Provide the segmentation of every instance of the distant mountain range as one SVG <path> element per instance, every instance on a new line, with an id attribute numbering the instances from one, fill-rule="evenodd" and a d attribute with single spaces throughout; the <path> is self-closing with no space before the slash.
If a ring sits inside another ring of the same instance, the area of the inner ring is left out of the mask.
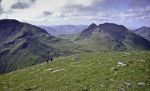
<path id="1" fill-rule="evenodd" d="M 51 35 L 46 31 L 45 30 L 33 25 L 17 21 L 18 20 L 14 20 L 4 19 L 5 20 L 0 20 L 0 73 L 3 73 L 18 69 L 26 67 L 40 63 L 46 61 L 45 56 L 46 55 L 48 55 L 50 57 L 54 57 L 61 56 L 69 54 L 71 54 L 71 52 L 64 50 L 59 49 L 62 48 L 59 46 L 63 46 L 63 42 L 65 44 L 67 44 L 70 42 L 59 38 L 57 38 Z M 72 43 L 72 42 L 70 43 L 71 45 Z M 57 49 L 56 47 L 57 45 Z"/>
<path id="2" fill-rule="evenodd" d="M 73 34 L 78 33 L 85 29 L 87 26 L 88 25 L 57 25 L 53 26 L 38 26 L 43 29 L 44 29 L 49 33 L 55 36 L 67 34 Z"/>
<path id="3" fill-rule="evenodd" d="M 78 44 L 80 44 L 88 46 L 89 49 L 93 49 L 95 51 L 108 51 L 106 50 L 110 51 L 115 50 L 113 51 L 120 50 L 149 50 L 150 48 L 150 42 L 142 37 L 128 30 L 125 26 L 121 25 L 119 25 L 111 23 L 106 23 L 98 25 L 97 25 L 93 23 L 89 27 L 84 30 L 78 35 L 74 41 Z"/>
<path id="4" fill-rule="evenodd" d="M 144 27 L 139 28 L 135 30 L 132 31 L 139 35 L 150 41 L 150 27 L 142 26 Z"/>

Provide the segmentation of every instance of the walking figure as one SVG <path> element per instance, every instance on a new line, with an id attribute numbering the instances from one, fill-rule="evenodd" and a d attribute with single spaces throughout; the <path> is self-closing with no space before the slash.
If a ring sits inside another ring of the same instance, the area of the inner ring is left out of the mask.
<path id="1" fill-rule="evenodd" d="M 51 63 L 53 60 L 52 56 L 50 59 Z"/>
<path id="2" fill-rule="evenodd" d="M 47 51 L 44 58 L 48 64 L 49 63 L 49 59 L 50 61 L 51 59 L 49 55 L 50 51 Z"/>
<path id="3" fill-rule="evenodd" d="M 46 62 L 49 63 L 49 60 L 47 58 Z"/>

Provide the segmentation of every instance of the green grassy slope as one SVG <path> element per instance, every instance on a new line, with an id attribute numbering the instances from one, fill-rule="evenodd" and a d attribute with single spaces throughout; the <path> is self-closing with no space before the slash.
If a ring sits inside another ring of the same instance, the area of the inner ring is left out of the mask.
<path id="1" fill-rule="evenodd" d="M 118 52 L 96 53 L 84 53 L 79 55 L 80 59 L 79 61 L 75 62 L 72 60 L 71 56 L 67 57 L 58 58 L 53 62 L 48 64 L 46 63 L 41 64 L 20 70 L 1 75 L 0 76 L 0 91 L 150 91 L 150 52 L 138 51 L 136 52 Z M 122 63 L 124 64 L 119 64 Z"/>

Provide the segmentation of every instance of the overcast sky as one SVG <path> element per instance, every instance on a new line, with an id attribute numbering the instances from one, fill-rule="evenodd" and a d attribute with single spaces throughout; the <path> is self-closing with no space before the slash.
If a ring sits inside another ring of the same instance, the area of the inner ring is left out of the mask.
<path id="1" fill-rule="evenodd" d="M 110 22 L 120 24 L 122 24 L 130 28 L 132 28 L 139 27 L 144 25 L 146 26 L 150 26 L 150 0 L 0 0 L 0 19 L 6 19 L 4 18 L 12 19 L 16 19 L 21 21 L 39 25 L 60 25 L 67 24 L 89 24 L 93 22 L 98 24 L 106 22 Z"/>

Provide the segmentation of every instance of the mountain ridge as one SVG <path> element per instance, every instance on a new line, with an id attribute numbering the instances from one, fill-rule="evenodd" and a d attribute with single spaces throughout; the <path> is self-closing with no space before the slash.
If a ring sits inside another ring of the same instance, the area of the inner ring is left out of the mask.
<path id="1" fill-rule="evenodd" d="M 62 46 L 64 42 L 68 43 L 69 41 L 64 40 L 60 38 L 57 38 L 51 35 L 46 31 L 45 30 L 38 27 L 37 26 L 26 23 L 20 22 L 16 20 L 4 19 L 5 20 L 0 20 L 0 69 L 0 73 L 10 72 L 11 71 L 22 68 L 37 64 L 42 62 L 46 61 L 45 57 L 43 56 L 47 55 L 50 57 L 64 56 L 65 55 L 72 54 L 72 52 L 70 52 L 67 50 L 61 50 L 55 47 L 55 45 Z M 49 52 L 51 53 L 47 54 L 49 50 Z M 61 44 L 62 45 L 57 45 L 59 44 Z"/>
<path id="2" fill-rule="evenodd" d="M 89 27 L 82 31 L 79 35 L 74 41 L 77 43 L 85 45 L 89 45 L 90 49 L 92 46 L 94 47 L 101 51 L 102 49 L 103 51 L 107 49 L 110 50 L 128 50 L 132 49 L 139 50 L 139 49 L 141 50 L 145 49 L 144 50 L 150 49 L 150 42 L 147 41 L 147 40 L 140 36 L 135 34 L 128 30 L 125 26 L 121 25 L 119 25 L 112 23 L 106 23 L 98 25 L 97 25 L 93 23 L 89 26 Z"/>

